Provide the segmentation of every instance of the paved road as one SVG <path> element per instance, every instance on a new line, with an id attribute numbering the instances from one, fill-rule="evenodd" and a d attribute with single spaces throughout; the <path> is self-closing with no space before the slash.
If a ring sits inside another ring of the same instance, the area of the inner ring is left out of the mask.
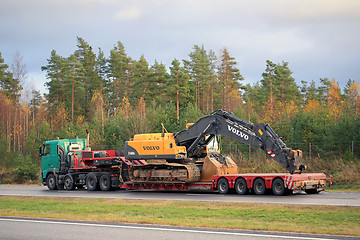
<path id="1" fill-rule="evenodd" d="M 313 205 L 346 206 L 360 207 L 360 193 L 320 192 L 322 193 L 309 195 L 303 194 L 299 194 L 284 196 L 264 195 L 260 196 L 254 195 L 247 195 L 243 196 L 232 194 L 223 195 L 216 193 L 177 192 L 140 191 L 131 191 L 121 190 L 106 192 L 97 191 L 93 192 L 82 190 L 67 191 L 63 190 L 59 191 L 50 191 L 47 187 L 41 186 L 6 185 L 0 185 L 0 195 L 13 196 L 28 196 L 51 197 L 63 197 L 86 198 L 107 198 L 130 199 L 141 199 L 164 200 L 176 200 L 199 201 L 239 202 L 264 203 L 294 204 Z"/>
<path id="2" fill-rule="evenodd" d="M 187 228 L 159 226 L 151 225 L 99 223 L 57 220 L 35 219 L 0 217 L 0 239 L 6 239 L 21 240 L 25 239 L 30 240 L 51 240 L 49 239 L 65 240 L 77 238 L 90 240 L 107 239 L 126 239 L 149 240 L 153 239 L 160 240 L 182 240 L 186 239 L 209 240 L 233 240 L 238 239 L 247 240 L 270 239 L 288 239 L 311 240 L 342 239 L 355 239 L 350 237 L 319 235 L 299 234 L 272 232 L 246 231 L 215 229 Z"/>

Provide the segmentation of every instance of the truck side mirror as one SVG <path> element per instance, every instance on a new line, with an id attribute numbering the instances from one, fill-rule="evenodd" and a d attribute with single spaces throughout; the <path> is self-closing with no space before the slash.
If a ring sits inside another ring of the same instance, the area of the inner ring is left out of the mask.
<path id="1" fill-rule="evenodd" d="M 44 145 L 41 145 L 39 148 L 39 157 L 43 156 L 43 153 Z"/>

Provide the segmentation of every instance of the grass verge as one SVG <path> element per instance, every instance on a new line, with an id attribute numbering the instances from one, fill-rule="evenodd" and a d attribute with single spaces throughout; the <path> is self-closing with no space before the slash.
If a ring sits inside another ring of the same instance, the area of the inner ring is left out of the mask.
<path id="1" fill-rule="evenodd" d="M 0 201 L 0 216 L 7 216 L 31 217 L 108 222 L 119 222 L 181 226 L 188 227 L 201 227 L 258 230 L 326 234 L 349 235 L 360 236 L 360 208 L 350 207 L 314 206 L 244 203 L 235 203 L 172 201 L 138 200 L 106 199 L 83 199 L 61 198 L 15 197 L 1 196 Z"/>
<path id="2" fill-rule="evenodd" d="M 339 185 L 334 185 L 336 184 L 329 186 L 326 187 L 326 191 L 333 192 L 350 192 L 359 193 L 360 191 L 360 185 L 347 184 Z"/>

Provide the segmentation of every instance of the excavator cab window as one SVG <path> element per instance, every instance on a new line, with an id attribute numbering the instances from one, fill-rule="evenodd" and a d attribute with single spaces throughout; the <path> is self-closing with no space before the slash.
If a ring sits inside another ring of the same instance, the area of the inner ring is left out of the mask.
<path id="1" fill-rule="evenodd" d="M 219 145 L 219 139 L 217 135 L 216 135 L 213 137 L 212 138 L 207 145 L 207 148 L 208 152 L 220 152 Z M 211 136 L 206 136 L 209 137 Z"/>

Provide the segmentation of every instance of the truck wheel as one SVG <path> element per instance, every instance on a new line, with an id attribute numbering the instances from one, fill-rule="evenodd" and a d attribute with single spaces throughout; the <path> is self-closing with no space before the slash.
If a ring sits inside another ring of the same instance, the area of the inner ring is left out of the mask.
<path id="1" fill-rule="evenodd" d="M 229 186 L 228 182 L 225 178 L 221 178 L 218 182 L 218 190 L 220 194 L 227 194 L 229 190 Z"/>
<path id="2" fill-rule="evenodd" d="M 274 180 L 272 186 L 272 191 L 274 195 L 279 196 L 280 196 L 284 195 L 286 190 L 284 185 L 284 181 L 281 179 L 278 178 Z"/>
<path id="3" fill-rule="evenodd" d="M 46 180 L 48 188 L 50 189 L 48 190 L 57 190 L 56 178 L 54 174 L 50 173 L 47 178 Z"/>
<path id="4" fill-rule="evenodd" d="M 111 178 L 109 174 L 105 174 L 101 175 L 101 176 L 99 180 L 100 189 L 103 191 L 109 191 L 111 188 Z"/>
<path id="5" fill-rule="evenodd" d="M 246 181 L 244 180 L 246 179 L 240 178 L 236 180 L 235 185 L 235 190 L 237 194 L 242 195 L 246 194 L 248 190 Z"/>
<path id="6" fill-rule="evenodd" d="M 86 185 L 88 190 L 90 191 L 94 191 L 98 189 L 98 183 L 96 175 L 93 173 L 89 173 L 86 179 Z"/>
<path id="7" fill-rule="evenodd" d="M 72 191 L 70 190 L 74 190 L 75 186 L 74 181 L 72 176 L 68 174 L 68 175 L 65 176 L 64 182 L 64 186 L 65 190 Z"/>
<path id="8" fill-rule="evenodd" d="M 265 181 L 263 179 L 259 178 L 258 178 L 254 181 L 253 188 L 256 195 L 261 195 L 265 194 L 266 188 Z"/>

